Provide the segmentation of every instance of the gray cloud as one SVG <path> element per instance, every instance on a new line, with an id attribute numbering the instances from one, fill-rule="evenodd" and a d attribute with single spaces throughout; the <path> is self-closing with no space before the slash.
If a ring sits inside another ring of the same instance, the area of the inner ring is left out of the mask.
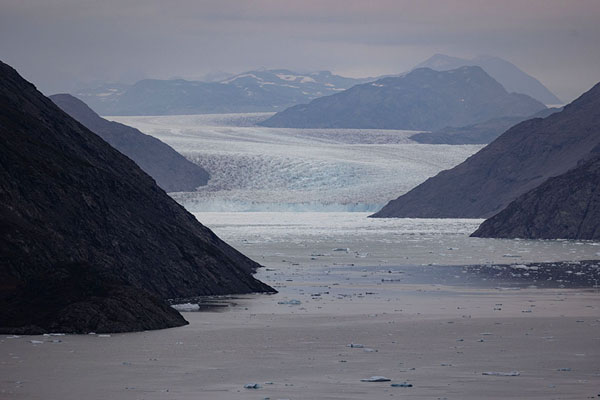
<path id="1" fill-rule="evenodd" d="M 166 78 L 176 76 L 194 79 L 212 71 L 238 72 L 259 67 L 281 67 L 301 70 L 330 69 L 339 73 L 362 76 L 402 72 L 436 52 L 468 57 L 478 54 L 492 54 L 508 59 L 539 79 L 565 100 L 570 100 L 600 80 L 600 27 L 597 21 L 600 14 L 600 3 L 596 0 L 530 0 L 478 1 L 474 0 L 412 1 L 389 0 L 361 1 L 346 0 L 294 1 L 274 0 L 146 1 L 2 0 L 0 16 L 0 57 L 15 67 L 47 93 L 71 90 L 78 85 L 95 80 L 131 81 L 145 77 Z"/>

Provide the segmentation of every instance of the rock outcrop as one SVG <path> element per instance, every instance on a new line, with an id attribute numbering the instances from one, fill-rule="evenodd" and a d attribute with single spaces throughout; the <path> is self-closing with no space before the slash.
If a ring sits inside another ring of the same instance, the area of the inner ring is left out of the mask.
<path id="1" fill-rule="evenodd" d="M 499 213 L 485 221 L 472 236 L 479 237 L 510 238 L 600 240 L 600 146 L 595 151 L 598 156 L 559 176 L 551 178 L 536 188 L 520 196 Z"/>
<path id="2" fill-rule="evenodd" d="M 573 168 L 583 161 L 594 156 L 593 149 L 600 144 L 600 83 L 565 107 L 562 111 L 543 118 L 536 118 L 522 122 L 511 128 L 490 144 L 454 168 L 441 172 L 410 191 L 389 203 L 372 217 L 457 218 L 487 218 L 499 212 L 520 195 L 532 190 L 549 178 L 560 175 Z"/>
<path id="3" fill-rule="evenodd" d="M 201 167 L 191 162 L 172 148 L 158 139 L 145 134 L 134 128 L 119 123 L 106 120 L 101 117 L 92 110 L 82 101 L 68 94 L 57 94 L 50 96 L 50 99 L 69 115 L 106 141 L 111 145 L 134 161 L 148 174 L 155 179 L 158 185 L 167 192 L 193 191 L 200 186 L 206 185 L 209 179 L 209 173 Z"/>
<path id="4" fill-rule="evenodd" d="M 9 66 L 0 62 L 0 325 L 2 331 L 41 332 L 58 329 L 66 332 L 115 331 L 161 328 L 184 324 L 184 320 L 164 303 L 164 299 L 192 296 L 274 291 L 270 287 L 253 278 L 252 273 L 259 265 L 241 254 L 221 240 L 172 199 L 130 159 L 66 114 Z"/>

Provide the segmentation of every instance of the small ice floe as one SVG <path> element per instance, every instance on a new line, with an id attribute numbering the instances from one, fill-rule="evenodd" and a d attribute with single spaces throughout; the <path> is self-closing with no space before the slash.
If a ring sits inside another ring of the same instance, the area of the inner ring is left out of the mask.
<path id="1" fill-rule="evenodd" d="M 199 311 L 200 308 L 198 304 L 188 303 L 184 303 L 180 304 L 175 304 L 171 305 L 171 307 L 180 312 L 188 312 Z"/>
<path id="2" fill-rule="evenodd" d="M 45 343 L 43 341 L 35 340 L 30 340 L 29 342 L 32 344 L 41 344 Z"/>
<path id="3" fill-rule="evenodd" d="M 361 382 L 388 382 L 392 380 L 388 378 L 383 376 L 371 376 L 373 377 L 361 379 Z"/>
<path id="4" fill-rule="evenodd" d="M 378 350 L 370 348 L 364 348 L 363 351 L 366 352 L 372 353 L 373 352 L 378 352 Z"/>
<path id="5" fill-rule="evenodd" d="M 17 339 L 21 337 L 17 335 L 13 335 L 11 336 L 7 336 L 6 339 Z"/>
<path id="6" fill-rule="evenodd" d="M 363 344 L 359 344 L 351 343 L 347 345 L 347 347 L 354 348 L 364 348 L 364 345 Z"/>
<path id="7" fill-rule="evenodd" d="M 97 337 L 102 338 L 109 338 L 112 336 L 109 334 L 100 334 L 98 335 L 97 336 Z"/>
<path id="8" fill-rule="evenodd" d="M 283 305 L 300 305 L 301 303 L 301 301 L 296 299 L 290 299 L 292 300 L 279 301 L 278 304 Z"/>
<path id="9" fill-rule="evenodd" d="M 244 387 L 246 389 L 260 389 L 263 387 L 260 384 L 256 383 L 247 383 L 249 384 L 245 384 Z"/>
<path id="10" fill-rule="evenodd" d="M 520 372 L 516 371 L 506 372 L 489 371 L 485 372 L 482 372 L 482 375 L 491 376 L 500 376 L 509 377 L 520 376 Z"/>
<path id="11" fill-rule="evenodd" d="M 405 382 L 401 382 L 403 383 L 393 383 L 389 386 L 394 387 L 404 387 L 406 388 L 413 387 L 413 385 L 409 383 Z"/>
<path id="12" fill-rule="evenodd" d="M 332 249 L 332 251 L 341 252 L 345 252 L 347 253 L 351 250 L 348 248 L 336 248 Z"/>

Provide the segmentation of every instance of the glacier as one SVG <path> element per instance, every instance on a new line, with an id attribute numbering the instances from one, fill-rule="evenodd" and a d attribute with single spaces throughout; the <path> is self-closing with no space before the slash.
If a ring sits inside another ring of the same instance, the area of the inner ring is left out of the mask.
<path id="1" fill-rule="evenodd" d="M 251 113 L 245 114 L 182 115 L 172 116 L 124 116 L 106 118 L 134 127 L 167 143 L 189 159 L 205 168 L 212 175 L 209 184 L 192 192 L 169 193 L 191 212 L 287 212 L 294 211 L 311 212 L 375 212 L 390 200 L 397 197 L 442 170 L 453 167 L 480 149 L 481 145 L 437 145 L 417 144 L 409 138 L 415 131 L 354 129 L 298 129 L 257 127 L 256 123 L 269 117 L 274 113 Z"/>

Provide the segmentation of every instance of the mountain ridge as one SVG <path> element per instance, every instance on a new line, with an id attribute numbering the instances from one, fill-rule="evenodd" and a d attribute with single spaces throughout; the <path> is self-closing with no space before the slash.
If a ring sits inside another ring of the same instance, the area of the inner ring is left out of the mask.
<path id="1" fill-rule="evenodd" d="M 419 68 L 426 67 L 441 71 L 455 69 L 462 66 L 473 65 L 480 66 L 491 76 L 503 85 L 507 91 L 526 94 L 542 102 L 547 105 L 555 105 L 562 104 L 562 101 L 548 89 L 538 80 L 532 76 L 526 73 L 510 62 L 499 57 L 484 55 L 477 56 L 470 60 L 449 56 L 442 54 L 436 54 L 428 59 L 418 64 L 415 68 Z"/>
<path id="2" fill-rule="evenodd" d="M 538 186 L 548 178 L 562 174 L 591 156 L 593 149 L 600 144 L 600 84 L 597 84 L 562 110 L 545 118 L 537 118 L 521 122 L 508 130 L 494 141 L 456 167 L 443 171 L 396 199 L 391 201 L 372 217 L 456 218 L 487 218 L 499 212 L 518 196 Z"/>
<path id="3" fill-rule="evenodd" d="M 143 79 L 131 85 L 105 84 L 92 88 L 78 90 L 73 95 L 86 103 L 100 115 L 157 115 L 262 112 L 278 111 L 290 106 L 311 100 L 318 97 L 346 89 L 358 83 L 363 83 L 369 79 L 348 78 L 333 74 L 328 71 L 320 71 L 303 74 L 284 69 L 267 69 L 249 71 L 219 80 L 209 82 L 178 79 L 165 80 L 155 79 Z"/>
<path id="4" fill-rule="evenodd" d="M 532 190 L 521 195 L 500 212 L 482 223 L 479 228 L 470 236 L 478 237 L 542 239 L 562 239 L 595 240 L 600 239 L 600 145 L 593 151 L 598 155 L 561 175 L 551 178 Z"/>
<path id="5" fill-rule="evenodd" d="M 481 68 L 476 66 L 441 72 L 426 68 L 417 69 L 400 77 L 390 77 L 364 84 L 357 85 L 340 93 L 315 99 L 308 104 L 296 105 L 276 114 L 258 125 L 270 127 L 309 128 L 348 128 L 381 129 L 434 130 L 449 126 L 462 126 L 502 116 L 530 115 L 546 108 L 543 104 L 528 96 L 516 93 L 509 93 Z"/>

